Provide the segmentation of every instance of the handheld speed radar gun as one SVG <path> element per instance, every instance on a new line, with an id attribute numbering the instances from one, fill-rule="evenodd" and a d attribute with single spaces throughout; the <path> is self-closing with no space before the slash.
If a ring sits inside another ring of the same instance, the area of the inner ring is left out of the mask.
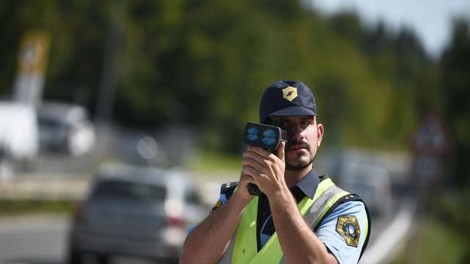
<path id="1" fill-rule="evenodd" d="M 286 131 L 277 126 L 264 124 L 260 123 L 248 122 L 245 128 L 244 135 L 244 142 L 248 145 L 256 147 L 259 147 L 271 152 L 276 152 L 279 147 L 281 140 L 287 142 L 287 135 Z M 254 183 L 250 183 L 248 187 L 248 191 L 253 195 L 259 195 L 261 192 L 258 187 Z"/>

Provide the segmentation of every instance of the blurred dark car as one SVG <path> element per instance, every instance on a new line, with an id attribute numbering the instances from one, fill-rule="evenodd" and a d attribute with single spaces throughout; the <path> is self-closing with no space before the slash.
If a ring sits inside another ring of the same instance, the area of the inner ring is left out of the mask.
<path id="1" fill-rule="evenodd" d="M 177 263 L 186 234 L 187 228 L 198 223 L 207 215 L 208 210 L 201 202 L 197 191 L 184 172 L 179 170 L 140 166 L 111 164 L 101 168 L 87 198 L 78 205 L 73 217 L 69 242 L 68 263 L 83 263 L 86 257 L 94 259 L 97 263 L 110 263 L 112 257 L 120 256 L 151 260 L 157 263 L 167 261 Z"/>
<path id="2" fill-rule="evenodd" d="M 350 161 L 343 163 L 341 169 L 342 169 L 338 183 L 339 186 L 350 192 L 355 193 L 361 196 L 367 205 L 370 212 L 373 216 L 378 216 L 382 217 L 387 215 L 391 211 L 392 205 L 392 188 L 389 170 L 377 164 L 371 164 L 363 162 L 354 162 Z"/>
<path id="3" fill-rule="evenodd" d="M 38 107 L 37 111 L 39 131 L 39 145 L 41 150 L 45 151 L 66 153 L 75 156 L 81 156 L 91 151 L 95 143 L 95 130 L 93 124 L 89 119 L 87 110 L 83 106 L 59 102 L 44 102 Z"/>

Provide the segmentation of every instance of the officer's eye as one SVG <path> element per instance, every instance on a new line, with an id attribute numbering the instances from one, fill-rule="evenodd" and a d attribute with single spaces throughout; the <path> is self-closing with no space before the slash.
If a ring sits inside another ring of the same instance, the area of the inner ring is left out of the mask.
<path id="1" fill-rule="evenodd" d="M 280 126 L 283 130 L 284 129 L 288 130 L 292 128 L 293 126 L 293 124 L 289 122 L 283 121 L 281 121 Z"/>
<path id="2" fill-rule="evenodd" d="M 305 128 L 314 123 L 312 118 L 307 118 L 309 119 L 303 119 L 301 123 L 302 127 Z"/>

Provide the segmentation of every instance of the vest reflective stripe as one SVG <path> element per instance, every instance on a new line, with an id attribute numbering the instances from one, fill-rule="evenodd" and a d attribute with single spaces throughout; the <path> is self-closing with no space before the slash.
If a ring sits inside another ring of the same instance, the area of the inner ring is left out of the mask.
<path id="1" fill-rule="evenodd" d="M 305 219 L 310 226 L 315 227 L 318 223 L 324 217 L 327 212 L 336 202 L 349 193 L 343 190 L 335 185 L 328 188 L 314 203 L 309 209 L 309 213 L 305 215 Z"/>
<path id="2" fill-rule="evenodd" d="M 343 190 L 335 185 L 331 186 L 325 191 L 318 198 L 309 209 L 307 213 L 304 216 L 304 220 L 305 218 L 307 224 L 313 229 L 318 225 L 320 221 L 334 204 L 338 201 L 343 197 L 349 194 L 349 193 Z M 287 262 L 283 254 L 280 264 L 286 264 Z"/>
<path id="3" fill-rule="evenodd" d="M 285 262 L 276 231 L 258 253 L 257 248 L 257 235 L 256 224 L 258 205 L 258 197 L 254 197 L 245 210 L 240 221 L 238 228 L 233 237 L 225 254 L 219 263 L 232 263 L 236 264 L 243 263 L 250 263 L 254 264 L 259 263 L 276 263 Z M 313 228 L 333 204 L 347 193 L 334 185 L 334 183 L 328 178 L 319 183 L 318 187 L 313 199 L 306 197 L 298 204 L 299 211 L 304 217 L 309 225 Z"/>

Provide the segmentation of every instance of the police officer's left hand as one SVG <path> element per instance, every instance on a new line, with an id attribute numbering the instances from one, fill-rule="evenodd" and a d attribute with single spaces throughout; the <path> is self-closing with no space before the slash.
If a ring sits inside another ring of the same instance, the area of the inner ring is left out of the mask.
<path id="1" fill-rule="evenodd" d="M 243 163 L 242 174 L 251 176 L 251 177 L 260 190 L 268 196 L 272 193 L 286 187 L 286 184 L 284 176 L 285 168 L 285 142 L 281 142 L 276 155 L 261 148 L 248 146 L 246 150 L 243 154 Z"/>

